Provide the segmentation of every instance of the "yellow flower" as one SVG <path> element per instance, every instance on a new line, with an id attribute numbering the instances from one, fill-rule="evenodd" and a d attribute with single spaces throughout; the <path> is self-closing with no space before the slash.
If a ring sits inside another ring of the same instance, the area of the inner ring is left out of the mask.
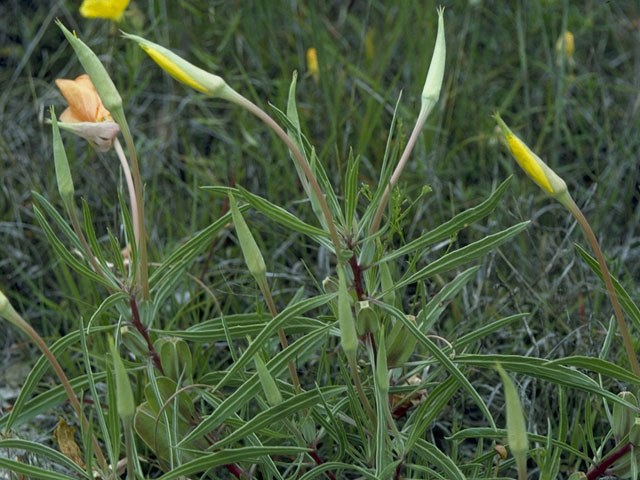
<path id="1" fill-rule="evenodd" d="M 115 138 L 121 129 L 114 120 L 111 114 L 104 106 L 90 78 L 86 73 L 73 80 L 65 79 L 57 79 L 56 84 L 67 101 L 69 106 L 63 112 L 60 117 L 59 127 L 81 136 L 89 141 L 100 151 L 108 151 L 112 146 Z"/>
<path id="2" fill-rule="evenodd" d="M 129 3 L 129 0 L 83 0 L 79 10 L 81 15 L 88 18 L 104 18 L 119 21 L 123 14 Z"/>
<path id="3" fill-rule="evenodd" d="M 493 117 L 497 122 L 504 135 L 510 150 L 516 160 L 521 167 L 533 180 L 537 184 L 550 195 L 557 198 L 567 194 L 567 187 L 565 182 L 534 153 L 530 149 L 522 140 L 515 135 L 503 121 L 497 112 Z"/>
<path id="4" fill-rule="evenodd" d="M 569 31 L 565 31 L 558 39 L 556 43 L 556 49 L 559 55 L 563 53 L 563 44 L 564 46 L 564 54 L 566 58 L 571 58 L 575 51 L 575 46 L 574 35 Z"/>
<path id="5" fill-rule="evenodd" d="M 312 47 L 308 49 L 306 54 L 308 70 L 311 75 L 315 81 L 318 81 L 319 75 L 319 69 L 316 48 Z"/>

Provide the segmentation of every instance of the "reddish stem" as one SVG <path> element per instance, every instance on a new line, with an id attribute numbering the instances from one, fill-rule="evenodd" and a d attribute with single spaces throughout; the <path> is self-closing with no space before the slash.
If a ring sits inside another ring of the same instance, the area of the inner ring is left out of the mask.
<path id="1" fill-rule="evenodd" d="M 318 454 L 316 450 L 314 448 L 309 454 L 314 461 L 319 465 L 323 464 L 324 462 Z M 324 473 L 332 480 L 336 480 L 336 477 L 329 471 L 328 471 Z"/>
<path id="2" fill-rule="evenodd" d="M 354 287 L 357 294 L 358 301 L 362 301 L 364 298 L 364 292 L 362 274 L 362 270 L 357 262 L 355 254 L 349 259 L 349 263 L 351 267 L 354 277 Z"/>
<path id="3" fill-rule="evenodd" d="M 604 475 L 606 471 L 612 464 L 623 456 L 630 451 L 632 443 L 626 443 L 625 445 L 602 462 L 592 471 L 587 473 L 587 480 L 594 480 Z"/>
<path id="4" fill-rule="evenodd" d="M 157 369 L 164 375 L 164 371 L 161 364 L 160 358 L 152 343 L 148 333 L 147 329 L 141 321 L 136 301 L 134 296 L 130 296 L 130 304 L 133 318 L 132 319 L 132 325 L 138 330 L 145 340 L 147 344 L 148 351 Z"/>
<path id="5" fill-rule="evenodd" d="M 403 465 L 403 461 L 400 461 L 397 466 L 395 472 L 393 479 L 394 480 L 400 480 L 401 477 L 400 477 L 402 470 Z"/>

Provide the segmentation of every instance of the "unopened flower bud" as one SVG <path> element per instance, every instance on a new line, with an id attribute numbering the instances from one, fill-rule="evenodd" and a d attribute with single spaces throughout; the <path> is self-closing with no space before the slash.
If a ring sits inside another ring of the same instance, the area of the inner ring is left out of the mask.
<path id="1" fill-rule="evenodd" d="M 422 94 L 422 98 L 421 113 L 430 110 L 436 103 L 440 95 L 444 72 L 446 55 L 446 47 L 444 26 L 444 22 L 443 18 L 444 8 L 440 7 L 438 10 L 438 28 L 434 50 L 429 69 Z"/>
<path id="2" fill-rule="evenodd" d="M 568 195 L 567 186 L 564 180 L 557 175 L 551 168 L 534 153 L 530 150 L 528 146 L 509 129 L 497 112 L 493 117 L 497 122 L 500 127 L 512 154 L 520 166 L 530 177 L 539 186 L 550 195 L 561 201 L 564 196 Z"/>
<path id="3" fill-rule="evenodd" d="M 162 46 L 135 35 L 124 33 L 125 38 L 136 41 L 143 50 L 164 70 L 175 79 L 201 92 L 214 96 L 225 98 L 229 92 L 233 91 L 221 77 L 210 73 L 188 62 L 170 50 Z"/>
<path id="4" fill-rule="evenodd" d="M 237 236 L 245 261 L 250 272 L 259 284 L 265 281 L 266 277 L 266 265 L 260 250 L 243 217 L 238 207 L 233 194 L 229 193 L 230 209 Z"/>

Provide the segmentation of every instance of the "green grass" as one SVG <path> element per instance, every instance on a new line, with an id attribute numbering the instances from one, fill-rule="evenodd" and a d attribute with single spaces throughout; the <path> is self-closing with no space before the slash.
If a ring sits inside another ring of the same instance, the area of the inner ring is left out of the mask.
<path id="1" fill-rule="evenodd" d="M 312 143 L 340 196 L 350 149 L 360 158 L 359 184 L 376 186 L 393 111 L 400 94 L 397 142 L 406 142 L 417 115 L 437 29 L 435 6 L 419 1 L 305 2 L 133 1 L 123 24 L 84 19 L 76 12 L 77 2 L 48 1 L 29 4 L 13 0 L 0 6 L 0 290 L 11 294 L 13 304 L 49 342 L 77 328 L 79 317 L 86 322 L 105 294 L 58 262 L 33 215 L 31 190 L 39 192 L 58 208 L 62 206 L 56 189 L 49 126 L 42 122 L 50 103 L 60 115 L 65 104 L 54 84 L 56 77 L 74 78 L 83 71 L 53 20 L 58 17 L 99 54 L 125 99 L 125 109 L 137 143 L 145 187 L 150 259 L 156 262 L 221 215 L 223 198 L 199 186 L 237 184 L 280 205 L 312 225 L 318 225 L 295 174 L 286 148 L 252 116 L 221 101 L 208 99 L 167 77 L 136 45 L 119 37 L 119 28 L 170 47 L 194 63 L 222 76 L 231 86 L 268 111 L 270 106 L 285 109 L 292 72 L 299 71 L 297 98 L 303 132 Z M 640 150 L 639 7 L 635 0 L 540 1 L 530 2 L 446 1 L 447 61 L 442 95 L 400 180 L 399 210 L 407 208 L 430 186 L 400 223 L 401 231 L 389 238 L 389 246 L 400 246 L 481 201 L 511 173 L 516 175 L 494 214 L 421 255 L 420 267 L 453 250 L 525 220 L 533 220 L 527 231 L 483 258 L 476 276 L 454 298 L 430 331 L 451 342 L 500 318 L 527 311 L 531 315 L 468 347 L 467 353 L 524 355 L 549 359 L 601 353 L 612 310 L 604 288 L 572 244 L 587 245 L 570 215 L 526 178 L 501 145 L 491 114 L 498 109 L 511 127 L 563 178 L 599 237 L 612 272 L 637 302 L 637 280 L 640 276 L 640 172 L 636 156 Z M 250 210 L 246 220 L 259 232 L 275 300 L 283 310 L 300 287 L 306 298 L 318 294 L 318 284 L 334 270 L 327 251 Z M 107 229 L 121 236 L 117 185 L 124 185 L 114 155 L 97 153 L 82 140 L 63 134 L 78 194 L 89 203 L 98 237 L 107 246 Z M 232 229 L 218 236 L 208 264 L 201 254 L 189 272 L 208 284 L 225 314 L 263 311 L 260 292 L 247 273 Z M 591 396 L 567 388 L 561 392 L 548 382 L 518 373 L 516 379 L 531 433 L 547 434 L 547 418 L 566 406 L 569 434 L 578 437 Z M 476 439 L 457 442 L 445 438 L 467 428 L 488 425 L 473 401 L 458 391 L 426 438 L 462 464 L 475 455 Z M 218 316 L 217 307 L 195 282 L 182 282 L 168 303 L 162 327 L 176 331 Z M 485 368 L 470 374 L 470 381 L 484 399 L 499 425 L 504 425 L 502 392 L 496 371 Z M 1 342 L 4 372 L 36 350 L 11 329 Z M 428 300 L 454 277 L 448 273 L 425 282 L 424 290 L 403 299 L 406 313 L 418 313 L 421 294 Z M 556 63 L 555 41 L 565 28 L 575 33 L 575 65 Z M 60 359 L 71 378 L 84 373 L 80 349 Z M 302 380 L 311 384 L 330 361 L 318 353 Z M 316 47 L 321 71 L 317 82 L 309 75 L 305 55 L 309 47 Z M 197 348 L 199 363 L 229 364 L 228 355 Z M 599 402 L 592 412 L 598 439 L 609 425 Z M 627 367 L 620 340 L 615 337 L 608 360 Z M 607 380 L 606 387 L 617 394 L 624 381 Z M 563 454 L 561 465 L 570 469 L 569 455 Z M 593 454 L 583 443 L 571 443 Z M 367 205 L 361 195 L 359 212 Z M 561 427 L 552 421 L 553 435 Z"/>

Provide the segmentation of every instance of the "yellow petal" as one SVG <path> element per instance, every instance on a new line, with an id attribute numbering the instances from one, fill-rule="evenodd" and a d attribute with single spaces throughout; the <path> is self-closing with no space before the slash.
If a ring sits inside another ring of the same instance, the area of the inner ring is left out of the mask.
<path id="1" fill-rule="evenodd" d="M 317 82 L 319 74 L 319 68 L 316 49 L 312 47 L 308 49 L 306 54 L 307 60 L 308 70 L 313 77 Z"/>
<path id="2" fill-rule="evenodd" d="M 158 51 L 147 45 L 140 44 L 140 47 L 164 70 L 177 80 L 188 85 L 189 86 L 204 93 L 209 93 L 209 90 L 189 75 L 174 62 Z"/>
<path id="3" fill-rule="evenodd" d="M 129 3 L 129 0 L 84 0 L 79 10 L 81 15 L 88 18 L 102 18 L 111 19 L 116 21 L 120 20 L 124 11 L 127 7 Z"/>
<path id="4" fill-rule="evenodd" d="M 507 139 L 509 147 L 516 160 L 525 171 L 536 183 L 550 194 L 554 196 L 554 191 L 543 169 L 533 154 L 526 145 L 517 137 L 511 133 L 507 133 Z"/>

